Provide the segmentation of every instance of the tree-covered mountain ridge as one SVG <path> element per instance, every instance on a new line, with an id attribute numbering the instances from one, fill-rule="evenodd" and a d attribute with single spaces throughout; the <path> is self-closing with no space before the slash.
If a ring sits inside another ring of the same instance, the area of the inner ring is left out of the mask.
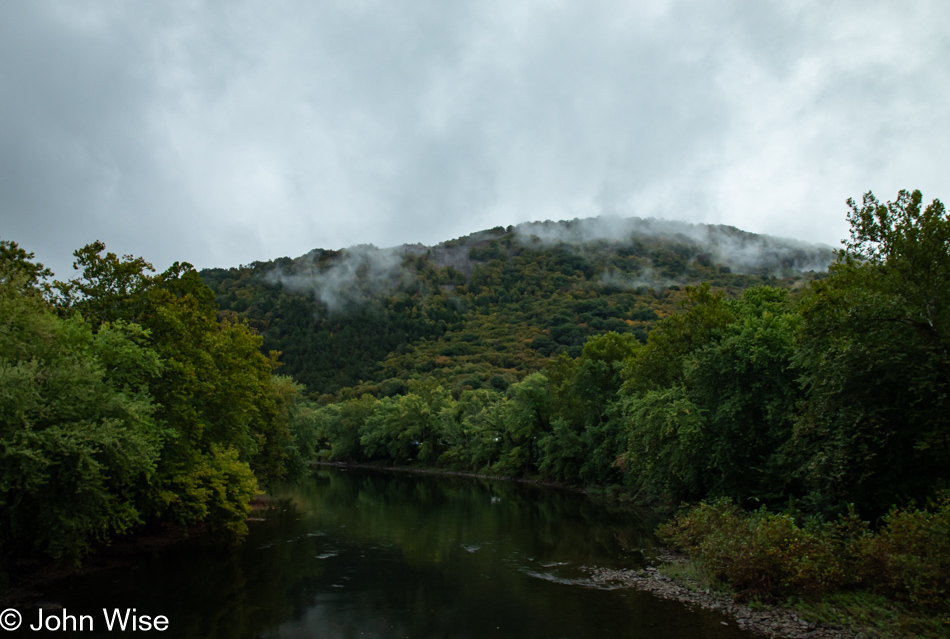
<path id="1" fill-rule="evenodd" d="M 633 334 L 643 342 L 655 320 L 675 312 L 684 286 L 705 282 L 732 295 L 761 283 L 790 289 L 824 274 L 835 255 L 830 247 L 746 232 L 732 226 L 697 224 L 656 219 L 601 217 L 554 222 L 531 222 L 485 230 L 430 246 L 410 244 L 389 248 L 361 245 L 339 250 L 314 249 L 303 256 L 201 271 L 202 280 L 214 290 L 222 317 L 247 322 L 264 336 L 264 349 L 280 351 L 283 371 L 305 384 L 310 393 L 325 399 L 369 393 L 380 397 L 404 393 L 411 379 L 434 378 L 455 392 L 481 388 L 504 389 L 562 352 L 577 357 L 586 338 L 610 331 Z"/>

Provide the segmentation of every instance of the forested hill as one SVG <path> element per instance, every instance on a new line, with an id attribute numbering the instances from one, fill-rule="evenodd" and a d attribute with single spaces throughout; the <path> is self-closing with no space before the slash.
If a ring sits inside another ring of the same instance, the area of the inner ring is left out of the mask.
<path id="1" fill-rule="evenodd" d="M 264 349 L 281 351 L 282 371 L 303 383 L 314 396 L 389 396 L 406 392 L 409 380 L 425 376 L 456 392 L 481 388 L 505 389 L 561 352 L 577 357 L 587 337 L 608 332 L 631 333 L 644 342 L 653 322 L 676 311 L 684 286 L 705 281 L 731 295 L 758 283 L 793 289 L 804 280 L 822 277 L 833 257 L 832 249 L 745 232 L 733 227 L 689 224 L 650 219 L 591 218 L 582 220 L 532 223 L 489 229 L 433 246 L 409 245 L 385 249 L 364 245 L 341 250 L 316 249 L 296 259 L 284 258 L 237 267 L 202 270 L 201 278 L 215 293 L 222 317 L 248 321 L 264 338 Z"/>

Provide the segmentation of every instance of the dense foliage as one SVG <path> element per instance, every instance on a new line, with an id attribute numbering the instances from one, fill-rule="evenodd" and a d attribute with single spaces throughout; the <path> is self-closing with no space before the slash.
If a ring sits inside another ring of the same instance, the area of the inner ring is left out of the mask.
<path id="1" fill-rule="evenodd" d="M 903 602 L 931 609 L 949 611 L 947 594 L 950 589 L 950 500 L 944 492 L 926 508 L 894 508 L 884 517 L 879 531 L 874 532 L 852 511 L 835 520 L 822 522 L 814 518 L 799 522 L 790 514 L 769 512 L 763 508 L 751 513 L 744 512 L 727 499 L 699 504 L 659 528 L 661 537 L 701 559 L 711 578 L 729 581 L 743 599 L 777 600 L 792 596 L 814 600 L 844 587 L 859 588 L 893 597 Z"/>
<path id="2" fill-rule="evenodd" d="M 144 260 L 107 254 L 100 242 L 76 251 L 78 278 L 51 286 L 42 279 L 49 273 L 13 242 L 0 242 L 0 528 L 0 547 L 5 565 L 36 551 L 76 562 L 98 542 L 149 523 L 203 524 L 237 538 L 245 534 L 250 501 L 261 483 L 276 480 L 302 468 L 295 434 L 300 431 L 299 386 L 271 376 L 273 362 L 260 353 L 261 340 L 244 325 L 217 321 L 213 295 L 188 264 L 177 264 L 157 276 Z"/>
<path id="3" fill-rule="evenodd" d="M 912 193 L 901 192 L 894 203 L 881 204 L 869 193 L 860 206 L 850 201 L 851 240 L 831 270 L 832 277 L 814 287 L 812 295 L 802 303 L 804 329 L 796 362 L 807 397 L 804 411 L 796 418 L 796 445 L 810 452 L 803 474 L 812 502 L 840 508 L 850 500 L 883 513 L 897 498 L 925 499 L 935 485 L 948 480 L 947 452 L 950 448 L 950 225 L 943 203 L 936 200 L 924 208 L 920 191 Z"/>
<path id="4" fill-rule="evenodd" d="M 610 332 L 587 339 L 577 359 L 563 354 L 503 392 L 492 389 L 464 390 L 456 397 L 433 381 L 412 383 L 404 396 L 375 398 L 367 394 L 316 409 L 325 454 L 330 460 L 418 462 L 462 470 L 540 477 L 550 480 L 635 493 L 643 500 L 672 503 L 716 494 L 780 504 L 792 494 L 786 445 L 791 437 L 800 390 L 790 364 L 801 319 L 784 290 L 756 286 L 733 300 L 705 286 L 687 290 L 683 312 L 659 321 L 645 346 L 632 335 Z"/>
<path id="5" fill-rule="evenodd" d="M 9 560 L 25 546 L 37 547 L 56 557 L 76 558 L 89 550 L 90 544 L 141 522 L 135 501 L 153 476 L 163 432 L 154 415 L 156 409 L 141 380 L 161 372 L 161 360 L 147 345 L 142 328 L 119 322 L 95 333 L 81 317 L 58 318 L 22 274 L 22 265 L 5 260 L 0 267 L 0 316 L 3 320 L 0 350 L 0 538 L 4 559 Z"/>

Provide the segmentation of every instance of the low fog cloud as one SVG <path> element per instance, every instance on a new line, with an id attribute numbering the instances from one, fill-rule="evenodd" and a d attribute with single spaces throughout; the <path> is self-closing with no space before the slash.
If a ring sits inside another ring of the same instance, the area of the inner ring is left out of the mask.
<path id="1" fill-rule="evenodd" d="M 656 273 L 654 269 L 650 268 L 646 268 L 633 277 L 629 276 L 617 271 L 604 271 L 597 282 L 604 287 L 634 290 L 644 288 L 651 288 L 658 292 L 665 288 L 681 283 L 671 278 L 664 277 Z"/>
<path id="2" fill-rule="evenodd" d="M 295 292 L 309 292 L 326 306 L 329 312 L 337 313 L 379 294 L 393 290 L 400 284 L 406 282 L 410 274 L 401 268 L 403 251 L 396 249 L 379 249 L 371 245 L 349 247 L 323 261 L 319 260 L 326 252 L 317 250 L 297 259 L 290 269 L 277 268 L 265 274 L 265 280 Z"/>
<path id="3" fill-rule="evenodd" d="M 730 267 L 731 272 L 783 274 L 789 272 L 825 271 L 834 257 L 831 247 L 748 233 L 732 227 L 655 219 L 601 217 L 555 222 L 550 221 L 523 223 L 512 228 L 517 243 L 526 248 L 568 247 L 582 253 L 629 247 L 640 239 L 690 246 L 696 255 L 704 255 L 713 262 Z M 370 245 L 359 245 L 339 251 L 314 250 L 298 258 L 288 267 L 276 267 L 264 276 L 265 281 L 299 293 L 309 293 L 325 305 L 330 313 L 343 312 L 377 296 L 389 294 L 414 281 L 415 275 L 404 263 L 407 256 L 423 256 L 438 268 L 451 267 L 469 278 L 477 261 L 470 258 L 470 251 L 504 235 L 507 231 L 495 228 L 431 246 L 416 244 L 380 249 Z M 656 269 L 647 265 L 634 274 L 606 270 L 597 279 L 599 285 L 633 289 L 644 287 L 659 289 L 685 281 L 664 276 Z"/>
<path id="4" fill-rule="evenodd" d="M 516 234 L 521 244 L 550 246 L 558 244 L 579 245 L 595 242 L 605 242 L 618 245 L 627 244 L 638 239 L 654 239 L 696 246 L 714 262 L 729 266 L 735 273 L 755 272 L 763 269 L 780 273 L 786 269 L 801 272 L 825 270 L 834 258 L 832 247 L 804 243 L 796 240 L 753 234 L 731 227 L 720 225 L 695 224 L 658 219 L 600 217 L 560 222 L 545 221 L 520 224 L 516 228 Z M 644 281 L 657 282 L 652 276 L 644 275 Z"/>

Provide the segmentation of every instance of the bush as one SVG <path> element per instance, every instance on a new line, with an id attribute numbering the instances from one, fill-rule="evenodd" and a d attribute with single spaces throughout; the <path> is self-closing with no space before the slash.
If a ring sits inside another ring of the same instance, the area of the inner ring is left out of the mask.
<path id="1" fill-rule="evenodd" d="M 742 600 L 756 597 L 766 600 L 782 599 L 794 595 L 813 601 L 842 584 L 844 574 L 832 536 L 825 531 L 799 527 L 790 515 L 769 513 L 764 508 L 754 513 L 744 513 L 727 498 L 710 504 L 702 503 L 659 529 L 660 535 L 699 559 L 712 578 L 729 582 Z"/>
<path id="2" fill-rule="evenodd" d="M 864 537 L 857 546 L 862 564 L 860 568 L 863 582 L 870 590 L 925 607 L 937 609 L 950 609 L 948 602 L 950 591 L 950 493 L 944 492 L 931 505 L 930 509 L 893 509 L 885 518 L 880 534 Z"/>
<path id="3" fill-rule="evenodd" d="M 950 612 L 950 493 L 944 492 L 926 509 L 894 509 L 885 517 L 878 533 L 870 533 L 867 522 L 861 522 L 853 510 L 833 522 L 798 524 L 792 515 L 769 513 L 764 508 L 752 513 L 744 512 L 728 499 L 698 504 L 658 529 L 658 535 L 686 552 L 698 561 L 711 579 L 725 582 L 735 589 L 739 598 L 783 599 L 793 596 L 812 601 L 838 590 L 854 588 L 866 590 L 915 607 Z"/>

